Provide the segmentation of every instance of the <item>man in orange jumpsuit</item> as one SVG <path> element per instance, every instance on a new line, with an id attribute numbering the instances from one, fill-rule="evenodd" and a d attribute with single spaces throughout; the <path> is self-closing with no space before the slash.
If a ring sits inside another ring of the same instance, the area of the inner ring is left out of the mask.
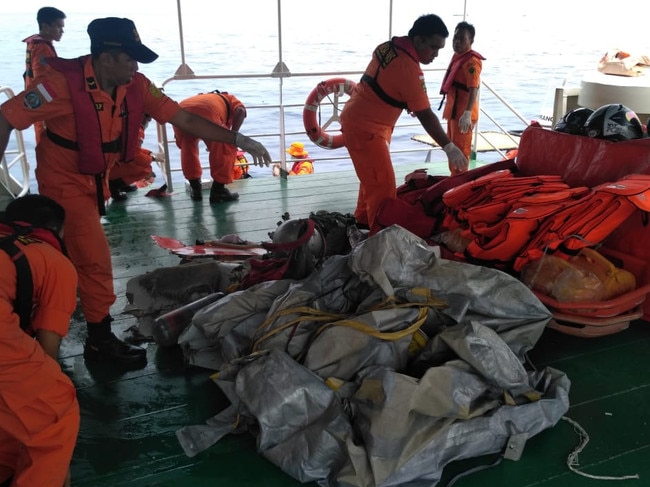
<path id="1" fill-rule="evenodd" d="M 82 309 L 88 324 L 88 336 L 84 350 L 85 360 L 105 362 L 122 367 L 140 367 L 146 364 L 146 350 L 126 343 L 112 334 L 110 309 L 115 300 L 110 250 L 99 216 L 104 214 L 110 169 L 118 162 L 132 159 L 137 148 L 137 135 L 144 112 L 161 123 L 169 122 L 205 140 L 229 143 L 250 153 L 255 164 L 269 166 L 271 158 L 264 146 L 244 135 L 231 131 L 182 109 L 176 102 L 165 95 L 147 78 L 138 72 L 138 62 L 153 62 L 158 56 L 143 44 L 131 19 L 111 18 L 93 20 L 88 27 L 92 54 L 71 60 L 51 58 L 47 61 L 53 68 L 46 77 L 36 78 L 28 88 L 0 106 L 0 157 L 4 152 L 13 128 L 24 129 L 39 119 L 47 122 L 46 133 L 36 148 L 37 165 L 36 171 L 39 193 L 51 197 L 65 208 L 67 216 L 64 238 L 71 259 L 79 275 L 79 293 Z"/>
<path id="2" fill-rule="evenodd" d="M 233 180 L 246 179 L 253 177 L 249 173 L 249 165 L 247 160 L 243 151 L 238 150 L 236 156 L 236 160 L 233 168 L 232 177 Z"/>
<path id="3" fill-rule="evenodd" d="M 453 47 L 454 53 L 443 80 L 441 91 L 446 102 L 442 117 L 447 120 L 447 135 L 461 150 L 468 159 L 471 157 L 472 129 L 478 120 L 479 110 L 478 92 L 480 85 L 480 76 L 482 69 L 482 62 L 485 58 L 471 48 L 475 37 L 475 27 L 467 22 L 460 22 L 456 27 L 453 39 Z"/>
<path id="4" fill-rule="evenodd" d="M 4 220 L 0 225 L 0 239 L 4 239 L 0 252 L 0 371 L 0 485 L 7 481 L 13 487 L 60 487 L 69 483 L 68 471 L 79 428 L 80 416 L 75 389 L 69 378 L 62 372 L 57 360 L 61 338 L 67 334 L 71 316 L 76 306 L 77 275 L 74 266 L 65 255 L 60 238 L 64 217 L 64 209 L 54 201 L 41 195 L 28 195 L 11 202 L 7 207 Z M 8 236 L 21 234 L 17 239 Z"/>
<path id="5" fill-rule="evenodd" d="M 115 201 L 123 201 L 127 199 L 127 192 L 137 191 L 137 186 L 133 184 L 139 181 L 150 180 L 151 182 L 155 178 L 152 168 L 152 163 L 159 160 L 162 156 L 155 154 L 151 151 L 142 147 L 145 135 L 145 131 L 151 119 L 150 114 L 145 114 L 142 121 L 138 136 L 138 148 L 134 156 L 133 160 L 126 162 L 118 162 L 111 170 L 109 184 L 111 198 Z M 145 185 L 150 183 L 145 182 Z"/>
<path id="6" fill-rule="evenodd" d="M 371 235 L 380 229 L 375 221 L 377 212 L 385 199 L 396 199 L 396 181 L 389 150 L 389 146 L 393 129 L 404 108 L 416 116 L 426 131 L 443 149 L 447 155 L 452 172 L 466 171 L 468 164 L 467 158 L 449 139 L 436 116 L 431 109 L 420 64 L 430 64 L 444 46 L 449 33 L 442 20 L 436 15 L 426 15 L 417 19 L 406 37 L 396 37 L 377 46 L 367 69 L 341 112 L 341 130 L 360 183 L 357 206 L 354 214 L 359 224 L 369 225 Z"/>
<path id="7" fill-rule="evenodd" d="M 291 157 L 292 163 L 292 167 L 287 173 L 288 176 L 310 174 L 314 173 L 313 160 L 309 159 L 308 151 L 306 151 L 303 144 L 299 142 L 293 142 L 286 151 Z M 278 163 L 274 164 L 272 172 L 274 176 L 279 176 L 281 173 L 281 167 Z"/>
<path id="8" fill-rule="evenodd" d="M 42 76 L 46 73 L 49 67 L 44 60 L 49 57 L 56 57 L 57 54 L 53 44 L 54 41 L 60 41 L 64 31 L 65 21 L 66 15 L 60 10 L 53 7 L 42 7 L 37 13 L 37 20 L 39 28 L 39 33 L 28 37 L 22 41 L 26 43 L 26 67 L 23 77 L 26 88 L 36 77 Z M 44 128 L 43 122 L 37 122 L 34 124 L 36 144 L 39 142 L 41 133 Z"/>
<path id="9" fill-rule="evenodd" d="M 245 107 L 239 99 L 232 94 L 215 90 L 208 93 L 202 93 L 188 98 L 180 102 L 181 107 L 212 122 L 225 128 L 237 132 L 241 126 L 247 114 Z M 224 185 L 232 183 L 233 170 L 237 155 L 237 148 L 230 143 L 225 143 L 205 140 L 209 153 L 209 165 L 212 182 L 209 200 L 211 204 L 237 200 L 239 195 L 228 190 Z M 202 187 L 201 182 L 202 172 L 201 161 L 199 155 L 199 142 L 201 138 L 193 134 L 187 133 L 178 127 L 174 127 L 175 139 L 181 153 L 181 165 L 184 176 L 189 181 L 191 192 L 191 198 L 196 201 L 202 200 Z"/>

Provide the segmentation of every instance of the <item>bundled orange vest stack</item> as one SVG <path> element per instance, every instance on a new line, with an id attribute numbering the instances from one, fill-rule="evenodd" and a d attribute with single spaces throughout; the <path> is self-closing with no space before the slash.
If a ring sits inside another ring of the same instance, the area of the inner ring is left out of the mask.
<path id="1" fill-rule="evenodd" d="M 432 239 L 445 244 L 456 258 L 501 269 L 520 276 L 553 312 L 554 319 L 549 326 L 566 333 L 582 336 L 599 336 L 623 330 L 634 319 L 650 316 L 645 300 L 650 288 L 649 254 L 645 242 L 643 255 L 635 256 L 611 247 L 611 240 L 620 244 L 620 228 L 632 233 L 626 240 L 635 239 L 635 234 L 644 234 L 650 205 L 650 175 L 637 173 L 650 173 L 650 142 L 616 143 L 557 133 L 539 128 L 529 128 L 522 136 L 516 171 L 497 171 L 449 190 L 442 197 L 447 208 L 443 226 L 446 231 Z M 557 147 L 564 149 L 565 157 L 558 156 Z M 593 158 L 581 159 L 585 154 L 593 154 Z M 631 168 L 634 160 L 638 161 L 636 169 Z M 603 154 L 609 154 L 606 160 L 602 160 Z"/>

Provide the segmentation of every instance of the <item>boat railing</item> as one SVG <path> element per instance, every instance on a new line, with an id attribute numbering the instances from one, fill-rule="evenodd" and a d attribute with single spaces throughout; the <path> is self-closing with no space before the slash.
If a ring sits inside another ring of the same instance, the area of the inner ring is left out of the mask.
<path id="1" fill-rule="evenodd" d="M 283 80 L 287 78 L 303 78 L 314 79 L 313 87 L 323 80 L 335 77 L 345 77 L 352 80 L 360 79 L 361 71 L 292 73 L 281 62 L 271 74 L 211 75 L 195 75 L 187 65 L 182 64 L 173 76 L 163 81 L 161 86 L 164 90 L 172 83 L 180 83 L 188 81 L 209 80 L 278 79 L 278 103 L 246 105 L 249 120 L 263 119 L 268 120 L 269 116 L 256 116 L 255 112 L 261 110 L 277 112 L 272 117 L 277 130 L 267 131 L 259 130 L 262 125 L 248 122 L 242 130 L 245 134 L 262 142 L 270 150 L 273 164 L 278 163 L 283 169 L 287 170 L 287 157 L 284 150 L 295 137 L 308 140 L 302 121 L 303 103 L 283 103 L 286 96 Z M 519 141 L 511 133 L 520 133 L 528 124 L 527 120 L 521 115 L 491 86 L 482 81 L 481 98 L 481 117 L 475 131 L 474 144 L 483 139 L 501 157 L 506 156 L 497 145 L 491 143 L 490 138 L 483 135 L 484 131 L 503 133 L 512 140 L 512 144 L 516 147 Z M 422 132 L 422 128 L 417 119 L 404 112 L 395 127 L 392 138 L 391 154 L 395 163 L 412 162 L 413 155 L 420 155 L 422 162 L 430 162 L 436 151 L 441 152 L 440 159 L 444 159 L 441 149 L 413 141 L 414 136 Z M 164 156 L 164 161 L 158 164 L 164 175 L 169 191 L 173 191 L 174 181 L 182 181 L 179 152 L 175 144 L 173 130 L 166 124 L 157 124 L 158 149 Z M 309 151 L 311 158 L 317 161 L 319 170 L 328 171 L 327 164 L 331 166 L 350 159 L 345 148 L 333 150 L 312 146 Z M 332 111 L 335 123 L 342 106 L 334 106 L 340 100 L 332 98 L 321 100 L 320 109 L 328 113 Z M 444 69 L 426 69 L 425 74 L 431 86 L 435 86 L 437 78 L 443 79 Z M 500 113 L 509 112 L 510 127 L 502 124 L 490 113 L 497 106 Z M 432 106 L 435 110 L 440 103 L 441 96 L 430 96 Z M 327 131 L 335 131 L 339 128 L 334 124 Z M 489 97 L 489 104 L 483 101 Z"/>
<path id="2" fill-rule="evenodd" d="M 13 198 L 19 197 L 28 193 L 30 188 L 30 166 L 27 156 L 22 132 L 18 130 L 14 130 L 11 135 L 5 152 L 0 162 L 0 184 L 3 189 L 2 193 L 7 194 Z M 4 86 L 0 86 L 0 93 L 7 99 L 11 98 L 16 95 L 11 88 Z"/>
<path id="3" fill-rule="evenodd" d="M 486 119 L 512 142 L 517 147 L 519 142 L 515 134 L 519 134 L 522 130 L 518 129 L 506 128 L 502 123 L 494 118 L 489 111 L 484 108 L 483 98 L 485 97 L 486 93 L 493 97 L 504 109 L 518 120 L 523 128 L 529 126 L 530 122 L 512 106 L 492 87 L 482 79 L 481 84 L 481 98 L 479 122 L 475 128 L 474 150 L 475 152 L 477 138 L 481 138 L 497 152 L 504 155 L 499 147 L 491 142 L 490 139 L 483 135 L 484 131 L 480 129 L 486 125 Z"/>
<path id="4" fill-rule="evenodd" d="M 287 158 L 284 148 L 289 145 L 286 140 L 302 138 L 307 141 L 306 133 L 302 123 L 303 103 L 283 103 L 283 79 L 289 77 L 313 78 L 315 86 L 324 79 L 332 77 L 347 77 L 358 80 L 362 72 L 336 72 L 290 73 L 283 71 L 266 74 L 232 75 L 194 75 L 187 67 L 185 72 L 179 69 L 176 74 L 162 83 L 163 88 L 170 83 L 191 80 L 228 80 L 278 78 L 280 103 L 270 104 L 246 105 L 249 113 L 264 110 L 277 112 L 276 130 L 267 131 L 259 129 L 262 125 L 247 124 L 245 134 L 260 140 L 271 150 L 273 163 L 279 163 L 283 169 L 287 170 Z M 511 134 L 520 132 L 519 127 L 525 128 L 529 123 L 492 87 L 482 80 L 481 97 L 481 116 L 475 129 L 474 146 L 480 140 L 489 145 L 500 158 L 505 156 L 499 147 L 491 143 L 492 138 L 484 136 L 488 132 L 497 131 L 509 137 L 516 148 L 518 140 Z M 31 181 L 30 166 L 26 151 L 22 131 L 15 130 L 0 165 L 0 185 L 10 197 L 19 197 L 29 192 Z M 424 162 L 431 162 L 436 155 L 442 162 L 445 158 L 440 149 L 414 141 L 414 136 L 422 133 L 422 127 L 416 119 L 405 113 L 399 119 L 392 136 L 391 155 L 396 164 L 413 161 L 414 154 Z M 167 124 L 156 124 L 158 152 L 164 154 L 163 162 L 158 163 L 170 191 L 173 191 L 174 181 L 183 180 L 180 164 L 180 154 L 174 142 L 173 132 Z M 330 150 L 314 146 L 309 155 L 318 162 L 319 171 L 330 171 L 340 167 L 342 161 L 350 161 L 347 150 Z M 430 86 L 435 86 L 436 75 L 441 77 L 443 70 L 429 69 L 424 71 L 430 81 Z M 320 105 L 322 110 L 333 110 L 333 100 L 323 100 Z M 5 97 L 9 98 L 15 95 L 9 87 L 0 87 Z M 431 105 L 435 110 L 440 102 L 440 96 L 431 96 Z M 502 116 L 506 111 L 509 115 L 507 124 L 502 121 Z M 493 111 L 498 111 L 500 116 L 494 116 Z M 253 114 L 248 116 L 253 120 L 257 117 Z M 302 121 L 296 125 L 296 120 Z"/>

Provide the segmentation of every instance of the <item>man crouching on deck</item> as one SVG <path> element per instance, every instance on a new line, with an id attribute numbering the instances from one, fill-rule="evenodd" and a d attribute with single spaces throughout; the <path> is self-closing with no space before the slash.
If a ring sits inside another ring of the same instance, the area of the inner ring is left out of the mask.
<path id="1" fill-rule="evenodd" d="M 0 222 L 0 344 L 0 487 L 58 487 L 70 485 L 69 466 L 79 431 L 80 414 L 74 386 L 57 363 L 61 338 L 68 333 L 70 318 L 76 307 L 77 272 L 67 257 L 60 237 L 64 224 L 65 210 L 54 201 L 42 195 L 28 195 L 10 202 L 6 209 L 4 220 Z"/>

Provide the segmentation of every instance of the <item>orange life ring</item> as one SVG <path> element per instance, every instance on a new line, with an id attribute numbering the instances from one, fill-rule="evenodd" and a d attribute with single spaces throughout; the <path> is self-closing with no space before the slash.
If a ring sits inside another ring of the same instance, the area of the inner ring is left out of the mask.
<path id="1" fill-rule="evenodd" d="M 303 121 L 306 133 L 310 140 L 319 146 L 328 149 L 336 149 L 344 146 L 343 134 L 334 135 L 327 132 L 328 126 L 333 122 L 339 122 L 339 110 L 338 105 L 339 97 L 345 94 L 350 96 L 356 85 L 353 81 L 343 78 L 332 78 L 321 82 L 311 91 L 307 98 L 303 111 Z M 333 107 L 334 113 L 321 127 L 317 120 L 317 113 L 319 109 L 321 101 L 330 95 L 334 95 Z"/>

